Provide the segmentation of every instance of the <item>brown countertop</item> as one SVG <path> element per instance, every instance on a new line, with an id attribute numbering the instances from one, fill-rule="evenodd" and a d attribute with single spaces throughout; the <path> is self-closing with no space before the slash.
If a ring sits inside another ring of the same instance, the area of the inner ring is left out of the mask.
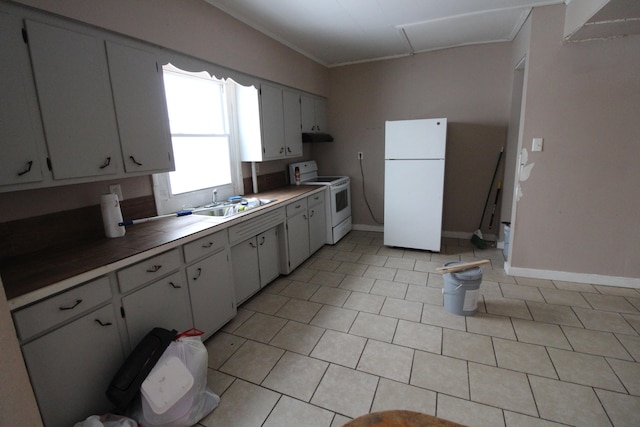
<path id="1" fill-rule="evenodd" d="M 307 196 L 313 192 L 321 191 L 323 187 L 313 186 L 287 186 L 270 191 L 244 196 L 276 200 L 275 202 L 259 207 L 224 220 L 200 215 L 191 215 L 180 217 L 171 217 L 149 222 L 128 226 L 125 236 L 118 238 L 103 238 L 75 242 L 71 245 L 67 245 L 12 258 L 4 261 L 0 267 L 0 272 L 10 308 L 15 309 L 141 260 L 200 237 L 200 232 L 221 230 L 246 220 L 257 213 L 276 209 L 285 203 Z"/>

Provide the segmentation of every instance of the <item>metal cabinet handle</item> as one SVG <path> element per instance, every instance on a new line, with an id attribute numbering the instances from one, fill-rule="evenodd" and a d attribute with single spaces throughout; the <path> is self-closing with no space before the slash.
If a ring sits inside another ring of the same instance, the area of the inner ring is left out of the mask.
<path id="1" fill-rule="evenodd" d="M 287 149 L 288 153 L 292 153 L 292 151 L 290 147 L 287 147 Z"/>
<path id="2" fill-rule="evenodd" d="M 311 210 L 310 213 L 309 218 L 310 216 L 310 218 L 314 216 L 315 212 L 315 210 Z"/>
<path id="3" fill-rule="evenodd" d="M 265 236 L 263 236 L 262 235 L 261 240 L 259 244 L 261 246 L 263 246 L 265 242 Z"/>
<path id="4" fill-rule="evenodd" d="M 214 242 L 208 242 L 207 244 L 203 244 L 202 247 L 203 248 L 207 249 L 208 248 L 212 247 L 213 243 Z"/>
<path id="5" fill-rule="evenodd" d="M 68 310 L 72 310 L 84 301 L 81 299 L 77 299 L 73 305 L 72 306 L 64 307 L 59 307 L 59 310 L 64 311 Z"/>
<path id="6" fill-rule="evenodd" d="M 309 217 L 305 214 L 303 214 L 303 217 L 306 221 L 308 218 Z"/>
<path id="7" fill-rule="evenodd" d="M 281 155 L 284 151 L 284 147 L 281 147 L 279 152 Z"/>
<path id="8" fill-rule="evenodd" d="M 256 248 L 257 246 L 254 241 L 250 241 L 249 243 L 252 248 Z"/>
<path id="9" fill-rule="evenodd" d="M 112 324 L 112 322 L 103 322 L 99 319 L 95 319 L 95 322 L 99 324 L 99 325 L 103 327 L 107 326 L 111 326 Z"/>
<path id="10" fill-rule="evenodd" d="M 182 286 L 174 284 L 173 282 L 169 282 L 169 284 L 172 288 L 177 289 L 181 289 L 182 287 Z M 196 280 L 195 278 L 194 280 Z"/>
<path id="11" fill-rule="evenodd" d="M 111 157 L 107 157 L 105 161 L 100 167 L 100 169 L 103 169 L 109 166 L 110 165 Z"/>
<path id="12" fill-rule="evenodd" d="M 201 275 L 202 273 L 202 269 L 200 268 L 198 268 L 196 272 L 196 274 L 193 278 L 193 280 L 197 280 Z"/>
<path id="13" fill-rule="evenodd" d="M 154 273 L 158 271 L 162 268 L 162 265 L 153 265 L 152 267 L 146 270 L 147 272 Z"/>
<path id="14" fill-rule="evenodd" d="M 142 163 L 138 162 L 134 157 L 135 156 L 130 156 L 130 158 L 133 162 L 135 164 L 138 166 L 142 166 Z"/>
<path id="15" fill-rule="evenodd" d="M 32 165 L 33 165 L 33 161 L 28 161 L 27 164 L 27 168 L 24 170 L 18 173 L 18 176 L 22 176 L 26 174 L 31 171 Z"/>

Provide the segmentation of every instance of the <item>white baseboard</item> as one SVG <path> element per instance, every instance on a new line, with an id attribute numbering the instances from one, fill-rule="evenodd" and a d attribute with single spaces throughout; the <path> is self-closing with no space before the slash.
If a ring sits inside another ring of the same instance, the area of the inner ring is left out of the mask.
<path id="1" fill-rule="evenodd" d="M 366 231 L 381 232 L 385 231 L 383 226 L 379 226 L 360 224 L 352 224 L 352 229 L 358 231 Z"/>
<path id="2" fill-rule="evenodd" d="M 563 271 L 545 270 L 516 267 L 512 267 L 508 261 L 504 265 L 505 272 L 509 275 L 531 278 L 564 281 L 590 284 L 610 286 L 615 286 L 640 289 L 640 278 L 636 278 L 613 276 L 609 276 L 593 274 L 568 272 Z"/>
<path id="3" fill-rule="evenodd" d="M 473 232 L 443 231 L 442 232 L 442 237 L 451 238 L 455 238 L 467 240 L 471 239 Z M 384 226 L 380 225 L 353 224 L 351 229 L 358 231 L 365 231 L 384 232 Z M 483 238 L 492 241 L 496 241 L 497 236 L 493 234 L 483 234 Z"/>

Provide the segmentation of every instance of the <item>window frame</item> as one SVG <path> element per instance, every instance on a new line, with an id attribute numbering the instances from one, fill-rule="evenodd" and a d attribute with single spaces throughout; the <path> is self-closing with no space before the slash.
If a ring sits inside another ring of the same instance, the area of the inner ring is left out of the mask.
<path id="1" fill-rule="evenodd" d="M 226 199 L 231 196 L 244 194 L 243 178 L 240 154 L 237 108 L 235 98 L 235 82 L 230 78 L 218 78 L 208 71 L 205 66 L 199 67 L 201 71 L 191 71 L 177 67 L 169 62 L 161 68 L 171 71 L 194 75 L 205 73 L 212 79 L 223 82 L 227 107 L 229 156 L 231 176 L 231 184 L 216 186 L 179 194 L 171 194 L 169 173 L 152 174 L 153 190 L 157 213 L 161 215 L 201 206 L 211 203 L 214 198 L 214 188 L 217 193 L 216 197 L 218 201 Z"/>

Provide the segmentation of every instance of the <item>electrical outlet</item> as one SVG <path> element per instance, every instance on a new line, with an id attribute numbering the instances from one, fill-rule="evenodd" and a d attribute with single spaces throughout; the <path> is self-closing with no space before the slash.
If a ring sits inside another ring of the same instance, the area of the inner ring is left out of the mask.
<path id="1" fill-rule="evenodd" d="M 363 158 L 363 152 L 358 152 L 357 154 L 358 160 L 362 160 Z"/>
<path id="2" fill-rule="evenodd" d="M 115 194 L 118 196 L 118 200 L 121 201 L 123 200 L 123 196 L 121 186 L 120 184 L 116 184 L 114 185 L 110 185 L 109 188 L 109 193 Z"/>

